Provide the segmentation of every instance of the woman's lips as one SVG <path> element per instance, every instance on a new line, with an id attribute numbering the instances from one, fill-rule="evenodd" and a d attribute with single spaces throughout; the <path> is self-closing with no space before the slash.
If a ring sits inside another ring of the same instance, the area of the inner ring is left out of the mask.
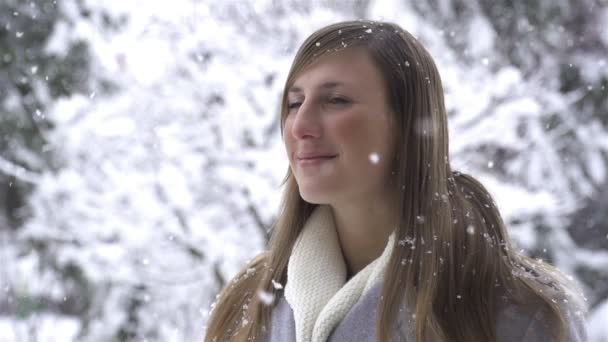
<path id="1" fill-rule="evenodd" d="M 318 165 L 334 159 L 338 156 L 334 155 L 332 156 L 315 156 L 303 158 L 298 157 L 297 160 L 298 160 L 298 164 L 302 166 L 314 166 Z"/>

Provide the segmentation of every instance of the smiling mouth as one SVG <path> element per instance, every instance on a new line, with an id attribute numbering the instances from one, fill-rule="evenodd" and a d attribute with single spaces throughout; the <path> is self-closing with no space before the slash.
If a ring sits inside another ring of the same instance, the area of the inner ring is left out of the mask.
<path id="1" fill-rule="evenodd" d="M 335 159 L 338 155 L 335 155 L 331 156 L 317 156 L 302 158 L 298 157 L 297 160 L 300 165 L 305 166 L 311 166 L 318 165 L 325 162 Z"/>

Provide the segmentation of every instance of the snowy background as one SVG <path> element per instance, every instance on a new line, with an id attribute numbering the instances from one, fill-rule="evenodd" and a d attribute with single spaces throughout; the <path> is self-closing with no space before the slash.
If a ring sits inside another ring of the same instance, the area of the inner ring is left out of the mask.
<path id="1" fill-rule="evenodd" d="M 452 167 L 478 177 L 493 193 L 517 245 L 533 256 L 554 263 L 578 280 L 588 300 L 590 342 L 608 341 L 608 0 L 436 0 L 420 1 L 170 0 L 1 0 L 0 5 L 0 341 L 200 341 L 210 305 L 221 288 L 243 263 L 264 248 L 268 229 L 278 208 L 281 180 L 287 168 L 278 126 L 280 91 L 296 48 L 314 29 L 339 20 L 363 18 L 394 21 L 417 36 L 434 56 L 443 78 L 449 115 Z"/>

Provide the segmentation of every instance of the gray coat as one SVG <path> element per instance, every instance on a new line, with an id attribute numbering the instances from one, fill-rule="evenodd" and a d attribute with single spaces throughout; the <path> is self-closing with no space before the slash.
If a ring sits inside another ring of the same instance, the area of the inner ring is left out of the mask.
<path id="1" fill-rule="evenodd" d="M 327 342 L 375 342 L 377 313 L 377 305 L 383 283 L 378 283 L 366 293 L 362 297 L 350 310 L 344 319 L 334 329 Z M 531 311 L 524 310 L 514 305 L 506 305 L 499 310 L 497 322 L 497 335 L 501 342 L 541 342 L 550 341 L 549 333 L 550 329 L 541 310 Z M 280 296 L 272 314 L 270 333 L 266 342 L 295 342 L 295 325 L 293 311 L 284 297 Z M 569 328 L 569 342 L 585 342 L 587 338 L 583 319 L 573 313 L 569 312 L 571 318 Z M 413 333 L 408 324 L 400 323 L 397 336 L 395 340 L 401 342 L 414 342 Z"/>

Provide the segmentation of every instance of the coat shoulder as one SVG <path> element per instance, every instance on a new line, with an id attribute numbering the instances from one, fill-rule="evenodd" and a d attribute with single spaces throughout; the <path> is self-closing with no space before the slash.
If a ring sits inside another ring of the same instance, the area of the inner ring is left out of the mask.
<path id="1" fill-rule="evenodd" d="M 554 335 L 557 332 L 556 321 L 552 314 L 550 309 L 546 304 L 528 305 L 519 305 L 509 302 L 500 307 L 497 314 L 496 331 L 498 341 L 503 342 L 532 342 L 551 341 L 555 339 Z M 587 341 L 587 337 L 583 312 L 567 302 L 563 302 L 560 308 L 564 316 L 567 326 L 567 342 L 583 342 Z"/>

